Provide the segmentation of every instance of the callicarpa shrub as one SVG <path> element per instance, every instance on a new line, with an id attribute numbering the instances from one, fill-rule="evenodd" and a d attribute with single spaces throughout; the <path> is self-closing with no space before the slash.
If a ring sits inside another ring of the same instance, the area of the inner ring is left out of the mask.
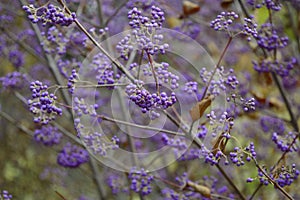
<path id="1" fill-rule="evenodd" d="M 0 200 L 17 199 L 72 199 L 83 200 L 106 199 L 163 199 L 167 200 L 218 199 L 300 199 L 298 182 L 300 159 L 299 155 L 300 93 L 300 2 L 296 0 L 249 0 L 245 1 L 211 0 L 156 0 L 89 0 L 1 0 L 0 5 L 0 147 Z"/>

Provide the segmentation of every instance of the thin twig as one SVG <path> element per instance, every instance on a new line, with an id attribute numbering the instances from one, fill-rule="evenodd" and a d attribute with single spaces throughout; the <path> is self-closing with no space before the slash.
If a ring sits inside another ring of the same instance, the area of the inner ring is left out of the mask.
<path id="1" fill-rule="evenodd" d="M 222 52 L 222 53 L 219 59 L 217 64 L 214 69 L 210 78 L 206 86 L 203 94 L 201 98 L 202 101 L 205 97 L 209 87 L 214 76 L 217 71 L 217 70 L 220 66 L 220 64 L 225 54 L 226 53 L 229 46 L 233 38 L 230 36 L 224 49 Z"/>
<path id="2" fill-rule="evenodd" d="M 2 117 L 14 125 L 19 129 L 25 133 L 33 137 L 34 136 L 34 132 L 30 130 L 14 119 L 12 117 L 6 113 L 2 111 L 0 111 L 0 116 Z"/>
<path id="3" fill-rule="evenodd" d="M 178 133 L 178 132 L 168 130 L 164 129 L 157 128 L 148 126 L 141 125 L 120 120 L 113 118 L 108 117 L 103 115 L 98 115 L 97 117 L 107 121 L 109 121 L 122 124 L 129 126 L 131 126 L 137 128 L 156 131 L 162 132 L 173 135 L 186 137 L 186 135 Z"/>
<path id="4" fill-rule="evenodd" d="M 250 18 L 250 16 L 245 6 L 241 0 L 238 0 L 238 4 L 239 3 L 241 7 L 243 12 L 247 18 Z"/>
<path id="5" fill-rule="evenodd" d="M 106 199 L 104 194 L 103 181 L 100 177 L 101 175 L 99 170 L 95 159 L 91 157 L 90 161 L 90 165 L 93 172 L 93 177 L 95 181 L 97 186 L 98 186 L 99 199 L 101 200 Z"/>
<path id="6" fill-rule="evenodd" d="M 47 63 L 46 59 L 37 54 L 34 49 L 22 41 L 16 38 L 18 37 L 13 33 L 6 29 L 1 27 L 0 30 L 4 32 L 12 41 L 16 43 L 26 51 L 33 56 L 42 63 L 45 64 Z"/>

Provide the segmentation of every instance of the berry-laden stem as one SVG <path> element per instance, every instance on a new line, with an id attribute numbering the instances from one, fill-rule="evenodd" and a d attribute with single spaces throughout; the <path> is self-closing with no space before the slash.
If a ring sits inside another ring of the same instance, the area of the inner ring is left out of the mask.
<path id="1" fill-rule="evenodd" d="M 133 82 L 135 79 L 130 73 L 118 60 L 114 58 L 98 43 L 92 36 L 84 27 L 76 18 L 74 21 L 77 26 L 92 42 L 104 55 L 108 57 L 111 62 L 121 71 L 126 75 L 128 79 L 129 79 Z M 62 0 L 57 0 L 64 8 L 68 14 L 71 14 L 71 12 Z"/>
<path id="2" fill-rule="evenodd" d="M 52 55 L 50 55 L 44 52 L 45 57 L 47 62 L 49 66 L 49 68 L 57 84 L 62 85 L 63 85 L 64 82 L 62 76 L 59 71 L 57 66 L 55 60 Z M 41 43 L 43 41 L 41 32 L 37 24 L 30 23 L 31 26 L 36 35 L 38 40 Z M 70 96 L 67 91 L 61 91 L 62 96 L 66 104 L 72 105 L 71 104 L 72 102 Z M 66 113 L 67 117 L 71 119 L 72 118 L 72 114 L 70 110 L 69 112 Z M 25 5 L 25 4 L 24 0 L 19 0 L 21 5 Z"/>
<path id="3" fill-rule="evenodd" d="M 270 182 L 279 190 L 280 190 L 288 199 L 293 200 L 295 199 L 281 187 L 276 181 L 272 180 L 272 179 L 259 165 L 256 159 L 252 157 L 252 159 L 254 162 L 256 166 L 264 175 L 269 181 Z"/>
<path id="4" fill-rule="evenodd" d="M 212 81 L 214 76 L 217 71 L 217 70 L 220 66 L 222 60 L 229 47 L 229 46 L 232 41 L 233 37 L 231 35 L 228 39 L 227 43 L 219 59 L 217 64 L 214 69 L 210 78 L 207 84 L 204 92 L 201 98 L 202 101 L 205 97 L 209 87 Z"/>
<path id="5" fill-rule="evenodd" d="M 141 125 L 120 120 L 112 118 L 102 115 L 97 115 L 97 118 L 99 118 L 103 120 L 112 122 L 126 125 L 127 126 L 131 126 L 137 128 L 149 130 L 162 132 L 167 134 L 179 136 L 186 137 L 186 135 L 185 134 L 181 134 L 177 132 L 168 130 L 166 129 L 156 128 L 154 127 Z"/>
<path id="6" fill-rule="evenodd" d="M 191 129 L 189 130 L 184 129 L 180 124 L 180 123 L 173 119 L 172 115 L 171 117 L 167 112 L 164 112 L 168 118 L 182 130 L 187 136 L 187 137 L 191 139 L 196 146 L 200 149 L 202 149 L 203 148 L 200 140 L 195 140 L 198 138 L 193 138 L 191 134 Z M 237 193 L 241 200 L 246 200 L 246 199 L 239 189 L 236 186 L 233 182 L 231 178 L 229 177 L 228 176 L 222 167 L 218 164 L 215 165 L 217 168 L 227 181 L 232 187 L 236 193 Z"/>

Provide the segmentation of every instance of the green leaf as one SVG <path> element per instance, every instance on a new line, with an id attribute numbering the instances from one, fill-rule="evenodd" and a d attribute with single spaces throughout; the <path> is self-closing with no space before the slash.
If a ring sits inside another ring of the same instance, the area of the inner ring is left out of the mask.
<path id="1" fill-rule="evenodd" d="M 268 20 L 269 16 L 268 9 L 265 7 L 263 7 L 259 9 L 256 9 L 255 14 L 258 26 L 259 25 L 260 25 L 264 23 Z"/>

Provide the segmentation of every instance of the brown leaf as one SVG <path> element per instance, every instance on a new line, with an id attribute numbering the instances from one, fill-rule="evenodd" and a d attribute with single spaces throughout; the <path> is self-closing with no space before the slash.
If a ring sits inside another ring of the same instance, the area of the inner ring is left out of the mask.
<path id="1" fill-rule="evenodd" d="M 190 111 L 190 115 L 193 121 L 195 121 L 201 118 L 206 110 L 211 104 L 213 97 L 213 95 L 211 95 L 198 102 L 197 103 L 197 104 L 192 107 Z"/>
<path id="2" fill-rule="evenodd" d="M 187 16 L 198 12 L 199 10 L 200 12 L 200 6 L 197 4 L 190 1 L 185 0 L 184 2 L 183 0 L 183 12 L 184 16 Z"/>
<path id="3" fill-rule="evenodd" d="M 202 185 L 197 184 L 191 181 L 187 181 L 187 186 L 189 186 L 195 189 L 195 191 L 199 192 L 199 193 L 205 197 L 206 197 L 210 198 L 211 196 L 211 192 L 210 188 L 207 187 Z"/>
<path id="4" fill-rule="evenodd" d="M 213 146 L 212 152 L 214 155 L 218 152 L 217 151 L 221 150 L 224 154 L 224 152 L 228 139 L 223 136 L 222 137 L 222 133 L 216 140 L 216 141 Z"/>
<path id="5" fill-rule="evenodd" d="M 233 0 L 222 0 L 221 5 L 222 8 L 227 8 L 235 1 Z"/>

